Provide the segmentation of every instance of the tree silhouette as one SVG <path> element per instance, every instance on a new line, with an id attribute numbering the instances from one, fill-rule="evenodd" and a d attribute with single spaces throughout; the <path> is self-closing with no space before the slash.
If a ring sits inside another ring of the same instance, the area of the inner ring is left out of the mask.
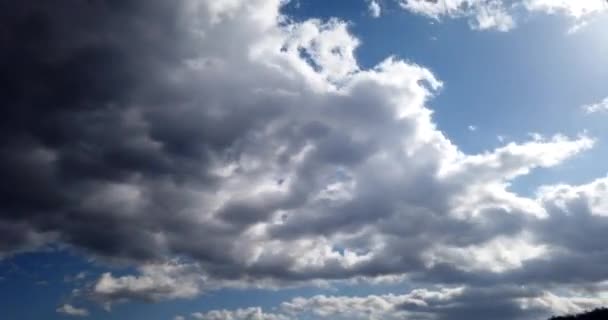
<path id="1" fill-rule="evenodd" d="M 608 309 L 604 308 L 600 308 L 602 309 L 597 309 L 589 312 L 583 313 L 576 315 L 553 317 L 549 320 L 608 320 Z"/>

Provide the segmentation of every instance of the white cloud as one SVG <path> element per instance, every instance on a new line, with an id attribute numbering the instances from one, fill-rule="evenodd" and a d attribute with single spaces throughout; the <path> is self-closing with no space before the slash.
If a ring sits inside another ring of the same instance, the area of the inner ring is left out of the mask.
<path id="1" fill-rule="evenodd" d="M 304 63 L 306 67 L 311 68 L 331 81 L 337 81 L 359 70 L 354 54 L 355 49 L 359 46 L 359 40 L 352 36 L 347 30 L 348 24 L 342 21 L 334 19 L 324 23 L 319 20 L 308 20 L 302 23 L 289 25 L 286 29 L 285 42 L 282 48 L 286 54 L 290 54 L 293 62 L 300 64 Z M 269 52 L 261 52 L 257 55 L 265 54 L 269 54 Z"/>
<path id="2" fill-rule="evenodd" d="M 402 7 L 414 13 L 425 15 L 437 19 L 444 17 L 453 18 L 468 18 L 473 29 L 484 30 L 491 29 L 501 31 L 508 31 L 516 27 L 516 17 L 520 9 L 535 13 L 556 14 L 562 14 L 574 18 L 578 22 L 569 30 L 570 34 L 585 24 L 587 18 L 608 11 L 608 5 L 602 0 L 519 0 L 515 1 L 495 0 L 440 0 L 436 1 L 420 0 L 399 0 Z"/>
<path id="3" fill-rule="evenodd" d="M 381 16 L 382 10 L 380 5 L 377 0 L 367 0 L 368 2 L 368 7 L 369 13 L 372 17 L 377 18 Z"/>
<path id="4" fill-rule="evenodd" d="M 501 31 L 509 31 L 515 27 L 515 22 L 511 14 L 509 14 L 502 1 L 498 0 L 440 0 L 436 1 L 420 0 L 400 0 L 401 7 L 409 11 L 437 19 L 444 17 L 453 18 L 457 18 L 464 17 L 468 18 L 472 28 L 480 30 L 487 30 L 491 29 Z"/>
<path id="5" fill-rule="evenodd" d="M 248 319 L 265 320 L 289 320 L 304 319 L 361 320 L 436 319 L 456 320 L 466 318 L 475 320 L 487 319 L 487 315 L 490 311 L 495 319 L 537 319 L 543 315 L 561 315 L 575 313 L 605 305 L 608 301 L 597 294 L 585 298 L 569 296 L 558 296 L 550 292 L 520 287 L 475 288 L 456 287 L 436 289 L 416 289 L 406 294 L 397 295 L 393 294 L 361 296 L 330 296 L 320 295 L 306 298 L 300 297 L 284 302 L 271 313 L 264 312 L 260 307 L 231 310 L 214 310 L 203 313 L 198 312 L 193 314 L 193 318 L 201 320 L 244 320 Z M 499 311 L 505 314 L 495 314 Z"/>
<path id="6" fill-rule="evenodd" d="M 484 30 L 493 29 L 504 32 L 514 29 L 516 24 L 514 19 L 500 3 L 501 2 L 492 1 L 478 8 L 473 21 L 471 25 L 473 29 Z"/>
<path id="7" fill-rule="evenodd" d="M 156 301 L 181 298 L 191 298 L 197 296 L 201 291 L 204 277 L 199 269 L 195 266 L 191 264 L 184 264 L 174 261 L 169 263 L 146 265 L 140 267 L 140 276 L 125 276 L 115 277 L 109 273 L 105 273 L 98 279 L 91 292 L 102 301 L 125 301 L 133 299 L 138 299 L 148 301 Z"/>
<path id="8" fill-rule="evenodd" d="M 480 270 L 501 273 L 510 270 L 521 268 L 526 261 L 537 258 L 545 254 L 547 250 L 544 246 L 532 244 L 524 239 L 529 238 L 518 235 L 517 237 L 509 238 L 505 237 L 497 238 L 483 244 L 466 247 L 458 247 L 442 246 L 435 250 L 431 250 L 425 253 L 426 262 L 429 266 L 433 266 L 439 263 L 443 263 L 453 265 L 460 269 L 467 271 L 478 271 Z"/>
<path id="9" fill-rule="evenodd" d="M 85 317 L 89 315 L 89 313 L 87 309 L 81 308 L 77 308 L 69 304 L 65 304 L 56 309 L 56 312 L 67 315 L 72 316 L 81 317 Z"/>
<path id="10" fill-rule="evenodd" d="M 588 212 L 585 212 L 585 214 L 608 217 L 608 178 L 599 178 L 587 184 L 575 186 L 564 184 L 553 185 L 547 186 L 543 186 L 538 189 L 538 198 L 547 206 L 553 210 L 557 209 L 570 215 L 583 214 L 577 206 L 578 202 L 583 201 Z"/>
<path id="11" fill-rule="evenodd" d="M 411 316 L 405 306 L 425 307 L 437 303 L 448 301 L 463 293 L 464 288 L 454 288 L 452 289 L 442 289 L 438 291 L 431 291 L 424 289 L 414 290 L 408 294 L 400 295 L 386 294 L 388 295 L 373 295 L 362 297 L 332 296 L 325 296 L 321 295 L 308 298 L 296 298 L 290 301 L 281 304 L 281 310 L 287 314 L 294 316 L 310 315 L 314 318 L 325 319 L 402 319 Z"/>
<path id="12" fill-rule="evenodd" d="M 601 101 L 596 103 L 585 105 L 581 107 L 587 114 L 590 114 L 600 112 L 608 112 L 608 96 Z"/>
<path id="13" fill-rule="evenodd" d="M 561 135 L 557 135 L 547 140 L 540 137 L 528 142 L 522 143 L 511 142 L 490 152 L 474 155 L 468 155 L 462 156 L 450 163 L 446 164 L 441 172 L 442 176 L 463 178 L 462 174 L 466 175 L 471 174 L 475 175 L 474 179 L 487 182 L 513 179 L 518 176 L 526 174 L 536 167 L 550 167 L 555 166 L 581 152 L 592 148 L 595 142 L 592 138 L 583 135 L 576 139 L 570 139 Z"/>
<path id="14" fill-rule="evenodd" d="M 575 1 L 563 0 L 524 0 L 524 7 L 531 12 L 541 12 L 547 14 L 560 14 L 569 17 L 574 21 L 567 31 L 567 34 L 574 34 L 586 27 L 592 22 L 593 18 L 597 17 L 601 14 L 608 12 L 608 3 L 604 0 L 579 0 Z"/>
<path id="15" fill-rule="evenodd" d="M 559 296 L 549 292 L 545 292 L 541 295 L 536 297 L 520 299 L 521 303 L 524 308 L 538 308 L 548 310 L 553 314 L 558 315 L 569 315 L 576 314 L 591 310 L 593 309 L 605 307 L 608 303 L 608 298 L 597 296 L 591 297 L 563 296 Z"/>
<path id="16" fill-rule="evenodd" d="M 233 311 L 229 310 L 215 310 L 204 313 L 197 312 L 192 314 L 192 318 L 200 320 L 290 320 L 287 316 L 278 314 L 268 313 L 264 313 L 261 308 L 257 307 L 248 308 L 238 309 Z"/>
<path id="17" fill-rule="evenodd" d="M 608 6 L 604 0 L 578 0 L 574 1 L 568 0 L 524 0 L 524 4 L 527 9 L 531 11 L 540 11 L 550 13 L 562 13 L 573 17 L 579 19 L 585 16 L 600 13 L 608 10 Z"/>
<path id="18" fill-rule="evenodd" d="M 581 20 L 583 21 L 578 21 L 571 26 L 567 31 L 568 36 L 569 35 L 571 35 L 575 34 L 589 25 L 590 21 L 588 20 Z"/>
<path id="19" fill-rule="evenodd" d="M 407 310 L 407 306 L 423 308 L 430 307 L 436 304 L 448 303 L 463 292 L 464 288 L 447 288 L 434 291 L 423 289 L 418 289 L 403 295 L 372 295 L 363 297 L 333 296 L 318 295 L 308 298 L 300 297 L 284 302 L 271 313 L 266 313 L 259 307 L 231 310 L 214 310 L 204 313 L 198 312 L 192 314 L 193 318 L 203 320 L 244 320 L 248 319 L 271 320 L 321 319 L 401 319 L 417 313 Z M 424 319 L 431 318 L 422 314 Z"/>

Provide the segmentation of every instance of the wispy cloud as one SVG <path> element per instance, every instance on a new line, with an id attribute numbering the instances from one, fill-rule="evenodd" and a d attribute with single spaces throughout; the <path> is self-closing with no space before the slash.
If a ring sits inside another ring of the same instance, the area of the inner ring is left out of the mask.
<path id="1" fill-rule="evenodd" d="M 368 10 L 370 15 L 375 18 L 379 18 L 381 16 L 382 10 L 382 9 L 378 1 L 376 0 L 368 0 Z"/>
<path id="2" fill-rule="evenodd" d="M 66 315 L 70 316 L 81 317 L 85 317 L 89 315 L 89 311 L 87 309 L 74 307 L 70 304 L 65 304 L 56 309 L 56 312 Z"/>
<path id="3" fill-rule="evenodd" d="M 608 97 L 607 97 L 602 100 L 596 103 L 595 103 L 584 105 L 581 108 L 588 114 L 596 113 L 601 112 L 608 112 Z"/>
<path id="4" fill-rule="evenodd" d="M 489 30 L 508 31 L 516 27 L 518 14 L 519 16 L 522 9 L 530 13 L 559 14 L 567 16 L 574 20 L 574 25 L 569 28 L 569 33 L 573 33 L 587 24 L 589 18 L 608 11 L 608 4 L 603 0 L 517 0 L 513 1 L 499 0 L 439 0 L 435 1 L 425 0 L 400 0 L 401 7 L 409 11 L 436 19 L 447 18 L 467 18 L 473 29 L 482 30 Z"/>

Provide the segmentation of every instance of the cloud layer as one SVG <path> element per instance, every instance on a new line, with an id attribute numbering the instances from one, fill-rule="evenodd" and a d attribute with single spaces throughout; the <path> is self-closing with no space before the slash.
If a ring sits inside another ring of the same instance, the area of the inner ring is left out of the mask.
<path id="1" fill-rule="evenodd" d="M 414 13 L 424 15 L 435 19 L 448 18 L 467 18 L 473 29 L 484 30 L 491 29 L 501 31 L 509 31 L 516 26 L 516 17 L 521 15 L 521 12 L 553 14 L 561 14 L 573 19 L 576 23 L 571 31 L 574 31 L 587 23 L 590 17 L 608 11 L 608 4 L 602 0 L 579 0 L 575 1 L 565 0 L 397 0 L 402 8 Z"/>
<path id="2" fill-rule="evenodd" d="M 474 293 L 489 286 L 512 287 L 529 283 L 540 291 L 577 285 L 590 288 L 607 278 L 608 253 L 601 239 L 608 229 L 607 179 L 580 186 L 542 186 L 535 197 L 523 197 L 508 190 L 512 180 L 537 168 L 556 166 L 594 146 L 593 138 L 557 136 L 513 143 L 479 154 L 465 154 L 436 127 L 428 105 L 443 83 L 425 67 L 389 57 L 370 70 L 359 67 L 354 52 L 360 42 L 349 32 L 347 23 L 336 19 L 295 22 L 280 14 L 281 0 L 98 1 L 19 2 L 0 13 L 7 30 L 0 40 L 12 44 L 0 53 L 3 72 L 0 88 L 6 111 L 1 120 L 0 169 L 5 180 L 1 189 L 0 252 L 3 256 L 59 242 L 105 262 L 119 262 L 137 266 L 138 274 L 122 276 L 105 273 L 90 288 L 87 296 L 103 303 L 133 300 L 155 301 L 191 297 L 220 287 L 273 287 L 320 281 L 404 277 L 419 284 L 457 286 Z M 496 309 L 518 306 L 511 301 L 533 297 L 516 290 L 506 301 L 498 299 Z M 413 308 L 407 297 L 395 297 L 401 313 Z M 477 303 L 472 299 L 461 302 L 463 311 Z M 595 288 L 588 293 L 595 296 L 604 289 Z M 58 312 L 78 311 L 65 306 Z"/>
<path id="3" fill-rule="evenodd" d="M 405 294 L 372 295 L 361 297 L 337 296 L 315 296 L 308 298 L 299 297 L 283 303 L 271 312 L 267 312 L 259 307 L 244 308 L 233 310 L 214 310 L 203 313 L 197 312 L 191 315 L 191 319 L 208 320 L 239 320 L 243 319 L 272 320 L 311 319 L 366 319 L 379 320 L 418 319 L 427 320 L 494 319 L 504 320 L 521 319 L 537 319 L 548 311 L 554 314 L 574 313 L 604 305 L 608 300 L 600 298 L 575 298 L 559 296 L 525 287 L 497 287 L 490 289 L 467 289 L 459 287 L 436 290 L 417 289 Z"/>

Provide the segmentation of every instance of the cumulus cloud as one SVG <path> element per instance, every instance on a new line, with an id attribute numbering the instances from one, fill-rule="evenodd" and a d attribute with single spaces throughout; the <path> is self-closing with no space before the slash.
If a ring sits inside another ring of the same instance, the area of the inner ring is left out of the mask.
<path id="1" fill-rule="evenodd" d="M 282 0 L 228 1 L 97 1 L 17 2 L 0 14 L 6 30 L 0 41 L 11 41 L 0 54 L 0 66 L 9 71 L 0 77 L 0 93 L 7 111 L 0 120 L 0 173 L 4 178 L 0 216 L 0 233 L 0 251 L 5 254 L 59 242 L 106 262 L 120 262 L 136 267 L 131 275 L 102 274 L 86 293 L 102 304 L 132 300 L 154 301 L 194 297 L 204 291 L 237 286 L 275 286 L 309 282 L 405 277 L 424 283 L 470 284 L 493 283 L 507 286 L 534 279 L 535 285 L 591 283 L 607 278 L 608 254 L 598 239 L 608 230 L 603 203 L 591 194 L 601 194 L 601 181 L 589 186 L 545 186 L 531 198 L 510 191 L 511 181 L 536 169 L 557 166 L 594 146 L 594 139 L 587 136 L 567 137 L 560 135 L 509 144 L 477 154 L 467 154 L 449 140 L 434 122 L 428 103 L 444 84 L 426 67 L 389 57 L 371 69 L 361 68 L 354 53 L 360 42 L 349 31 L 349 23 L 337 19 L 294 22 L 280 13 Z"/>
<path id="2" fill-rule="evenodd" d="M 156 301 L 181 298 L 193 298 L 201 292 L 201 286 L 204 281 L 202 273 L 193 264 L 184 264 L 177 261 L 173 261 L 169 263 L 153 265 L 145 265 L 140 268 L 141 275 L 137 276 L 123 276 L 115 277 L 109 273 L 105 273 L 95 282 L 92 292 L 97 299 L 106 302 L 118 302 L 132 300 L 140 300 L 152 302 Z"/>
<path id="3" fill-rule="evenodd" d="M 84 317 L 88 316 L 89 314 L 88 310 L 83 308 L 78 308 L 73 306 L 69 304 L 65 304 L 56 309 L 56 312 L 69 316 Z"/>
<path id="4" fill-rule="evenodd" d="M 259 307 L 231 310 L 214 310 L 203 313 L 197 312 L 192 315 L 194 319 L 209 320 L 223 320 L 258 319 L 262 320 L 321 319 L 384 319 L 389 320 L 393 319 L 456 320 L 463 319 L 480 320 L 489 318 L 502 320 L 515 319 L 530 320 L 549 315 L 561 315 L 590 309 L 606 303 L 606 299 L 598 296 L 585 298 L 578 298 L 570 296 L 558 296 L 538 289 L 508 286 L 510 287 L 478 288 L 459 287 L 438 289 L 416 289 L 406 294 L 397 295 L 393 294 L 361 296 L 326 296 L 322 295 L 306 298 L 300 297 L 284 302 L 270 312 L 266 312 Z"/>

